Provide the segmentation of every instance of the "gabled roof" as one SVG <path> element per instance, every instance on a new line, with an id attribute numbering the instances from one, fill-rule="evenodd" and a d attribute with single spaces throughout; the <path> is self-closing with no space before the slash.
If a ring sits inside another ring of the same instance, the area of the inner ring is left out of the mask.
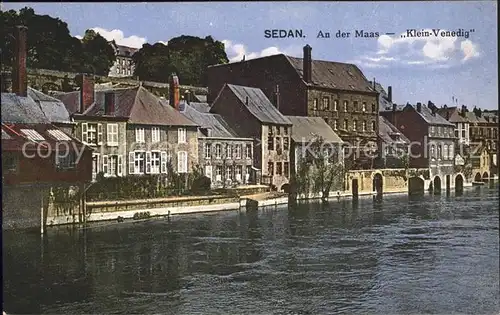
<path id="1" fill-rule="evenodd" d="M 398 142 L 409 144 L 410 142 L 408 138 L 402 133 L 392 124 L 389 121 L 389 120 L 382 116 L 379 116 L 379 130 L 378 134 L 381 139 L 386 143 L 392 143 L 397 142 L 391 137 L 393 136 L 397 136 L 401 140 Z"/>
<path id="2" fill-rule="evenodd" d="M 184 110 L 180 112 L 189 119 L 197 124 L 202 128 L 211 129 L 210 137 L 229 138 L 237 138 L 238 136 L 236 132 L 228 125 L 220 115 L 211 113 L 197 111 L 195 107 L 192 106 L 193 103 L 185 104 L 183 109 Z"/>
<path id="3" fill-rule="evenodd" d="M 437 113 L 447 120 L 452 123 L 464 122 L 468 121 L 463 117 L 461 116 L 460 112 L 457 107 L 448 107 L 444 108 L 445 107 L 438 109 Z"/>
<path id="4" fill-rule="evenodd" d="M 352 64 L 329 61 L 317 60 L 312 59 L 312 67 L 311 82 L 314 86 L 338 89 L 342 90 L 370 92 L 374 92 L 374 90 L 360 69 L 356 65 Z M 289 56 L 286 56 L 290 63 L 299 74 L 302 79 L 303 77 L 303 59 Z"/>
<path id="5" fill-rule="evenodd" d="M 392 111 L 392 109 L 393 103 L 388 100 L 388 95 L 383 87 L 380 83 L 376 82 L 375 83 L 375 89 L 379 94 L 379 111 Z M 369 85 L 373 86 L 373 81 L 369 81 Z"/>
<path id="6" fill-rule="evenodd" d="M 115 54 L 119 56 L 128 57 L 132 57 L 133 54 L 139 50 L 140 49 L 136 48 L 120 45 L 117 44 L 112 41 L 110 42 L 115 50 Z"/>
<path id="7" fill-rule="evenodd" d="M 154 95 L 142 86 L 118 89 L 114 88 L 110 89 L 100 89 L 95 91 L 95 102 L 80 116 L 99 117 L 105 118 L 109 117 L 120 118 L 126 120 L 130 123 L 138 124 L 155 125 L 188 126 L 196 126 L 196 124 L 185 117 L 169 105 L 168 103 Z M 76 113 L 80 103 L 80 91 L 56 95 L 56 97 L 64 102 L 69 111 Z M 105 115 L 104 109 L 105 97 L 106 92 L 115 94 L 115 109 L 113 113 L 109 115 Z"/>
<path id="8" fill-rule="evenodd" d="M 45 115 L 41 108 L 36 103 L 30 96 L 25 97 L 19 96 L 13 93 L 1 93 L 1 121 L 4 123 L 50 123 L 50 121 Z"/>
<path id="9" fill-rule="evenodd" d="M 344 143 L 341 139 L 325 121 L 323 118 L 319 117 L 295 116 L 285 116 L 292 124 L 292 132 L 291 136 L 293 140 L 298 143 L 308 142 L 312 141 L 318 137 L 322 137 L 326 143 Z"/>
<path id="10" fill-rule="evenodd" d="M 71 123 L 70 114 L 62 101 L 58 99 L 45 94 L 30 87 L 28 87 L 28 96 L 32 98 L 36 102 L 50 122 L 55 123 Z"/>
<path id="11" fill-rule="evenodd" d="M 222 91 L 227 88 L 231 91 L 256 119 L 263 123 L 291 125 L 291 122 L 283 115 L 277 109 L 269 100 L 265 95 L 261 89 L 230 84 L 226 84 L 223 88 Z M 248 98 L 248 105 L 246 102 Z M 214 103 L 218 100 L 216 99 Z"/>
<path id="12" fill-rule="evenodd" d="M 478 117 L 474 112 L 470 111 L 471 112 L 466 112 L 466 116 L 465 116 L 468 122 L 473 124 L 482 123 L 487 123 L 487 121 L 482 117 Z"/>
<path id="13" fill-rule="evenodd" d="M 423 103 L 421 106 L 421 110 L 422 111 L 418 112 L 416 106 L 414 106 L 410 104 L 407 104 L 404 110 L 413 110 L 424 119 L 425 122 L 432 125 L 438 125 L 455 126 L 455 125 L 447 121 L 447 120 L 437 113 L 433 115 L 431 109 L 425 105 Z"/>

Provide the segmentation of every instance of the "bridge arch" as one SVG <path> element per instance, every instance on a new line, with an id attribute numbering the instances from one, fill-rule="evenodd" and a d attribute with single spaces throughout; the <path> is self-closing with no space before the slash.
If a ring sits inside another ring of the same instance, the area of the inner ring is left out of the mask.
<path id="1" fill-rule="evenodd" d="M 474 181 L 477 182 L 481 182 L 482 178 L 480 173 L 478 172 L 477 172 L 474 178 Z"/>
<path id="2" fill-rule="evenodd" d="M 421 177 L 413 176 L 415 177 L 410 177 L 408 180 L 408 193 L 411 195 L 420 194 L 424 194 L 425 188 L 425 182 L 424 178 L 420 176 Z"/>
<path id="3" fill-rule="evenodd" d="M 456 193 L 460 193 L 463 192 L 464 184 L 464 176 L 460 173 L 458 173 L 455 177 L 455 191 Z"/>
<path id="4" fill-rule="evenodd" d="M 379 171 L 372 173 L 372 185 L 373 189 L 372 189 L 377 195 L 381 195 L 383 192 L 383 184 L 384 182 L 382 173 Z"/>
<path id="5" fill-rule="evenodd" d="M 484 172 L 482 176 L 483 183 L 484 182 L 488 182 L 489 176 L 488 172 Z"/>
<path id="6" fill-rule="evenodd" d="M 442 182 L 440 177 L 439 176 L 435 176 L 432 182 L 433 184 L 433 193 L 436 194 L 440 194 L 441 192 L 442 187 L 441 186 L 441 182 Z"/>

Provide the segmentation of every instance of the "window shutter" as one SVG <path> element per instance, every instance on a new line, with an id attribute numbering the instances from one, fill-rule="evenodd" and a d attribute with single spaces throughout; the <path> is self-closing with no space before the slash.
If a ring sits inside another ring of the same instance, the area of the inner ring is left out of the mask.
<path id="1" fill-rule="evenodd" d="M 181 173 L 182 171 L 182 152 L 178 152 L 177 163 L 178 161 L 178 173 Z"/>
<path id="2" fill-rule="evenodd" d="M 161 173 L 167 173 L 167 152 L 161 152 Z"/>
<path id="3" fill-rule="evenodd" d="M 101 123 L 99 123 L 98 126 L 97 139 L 98 145 L 102 145 L 103 131 L 103 127 Z"/>
<path id="4" fill-rule="evenodd" d="M 81 128 L 82 126 L 82 142 L 85 144 L 87 144 L 88 138 L 88 124 L 86 123 L 82 123 Z"/>
<path id="5" fill-rule="evenodd" d="M 123 162 L 122 155 L 118 155 L 117 162 L 118 166 L 117 167 L 117 174 L 118 176 L 122 176 L 123 172 L 122 170 L 123 166 Z"/>
<path id="6" fill-rule="evenodd" d="M 135 159 L 134 152 L 129 152 L 129 169 L 128 173 L 130 174 L 134 174 L 135 168 Z"/>
<path id="7" fill-rule="evenodd" d="M 112 130 L 114 125 L 110 124 L 107 124 L 106 127 L 106 139 L 108 146 L 112 141 L 111 132 L 114 130 Z"/>
<path id="8" fill-rule="evenodd" d="M 147 151 L 149 152 L 146 152 L 146 167 L 145 172 L 146 174 L 150 174 L 151 172 L 151 152 Z"/>
<path id="9" fill-rule="evenodd" d="M 107 155 L 103 155 L 103 172 L 104 174 L 108 174 L 108 157 Z"/>

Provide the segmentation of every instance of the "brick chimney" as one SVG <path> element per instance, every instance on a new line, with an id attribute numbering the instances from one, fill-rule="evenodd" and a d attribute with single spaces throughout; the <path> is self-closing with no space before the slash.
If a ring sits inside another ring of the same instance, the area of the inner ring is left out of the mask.
<path id="1" fill-rule="evenodd" d="M 388 96 L 388 101 L 391 102 L 392 102 L 392 86 L 388 86 L 388 94 L 387 92 Z"/>
<path id="2" fill-rule="evenodd" d="M 311 52 L 312 50 L 311 46 L 307 45 L 303 47 L 303 78 L 306 83 L 311 83 L 312 81 L 312 56 Z"/>
<path id="3" fill-rule="evenodd" d="M 416 108 L 417 110 L 417 112 L 421 113 L 422 105 L 420 102 L 417 102 Z"/>
<path id="4" fill-rule="evenodd" d="M 179 110 L 180 94 L 179 80 L 176 74 L 174 73 L 173 72 L 169 79 L 169 101 L 171 106 L 173 107 L 177 110 Z"/>
<path id="5" fill-rule="evenodd" d="M 190 104 L 191 102 L 191 94 L 189 90 L 185 90 L 184 94 L 185 96 L 185 100 L 187 104 Z"/>
<path id="6" fill-rule="evenodd" d="M 27 72 L 26 68 L 27 50 L 27 26 L 17 26 L 15 29 L 15 43 L 14 58 L 12 82 L 12 92 L 20 96 L 27 97 Z"/>
<path id="7" fill-rule="evenodd" d="M 79 83 L 80 91 L 80 104 L 79 113 L 83 113 L 94 103 L 95 99 L 95 80 L 93 75 L 84 73 L 78 75 L 77 82 Z"/>

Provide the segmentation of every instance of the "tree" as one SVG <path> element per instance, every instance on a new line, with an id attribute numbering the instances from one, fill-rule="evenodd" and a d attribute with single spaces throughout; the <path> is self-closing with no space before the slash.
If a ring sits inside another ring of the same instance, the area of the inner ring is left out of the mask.
<path id="1" fill-rule="evenodd" d="M 25 7 L 18 12 L 14 10 L 0 12 L 0 21 L 3 40 L 0 44 L 2 52 L 2 65 L 11 67 L 14 55 L 15 35 L 15 28 L 19 25 L 24 25 L 28 27 L 27 38 L 27 67 L 73 72 L 80 72 L 95 68 L 96 73 L 107 74 L 114 60 L 114 53 L 111 46 L 100 35 L 92 34 L 87 30 L 86 39 L 83 43 L 78 38 L 71 36 L 67 24 L 58 18 L 54 18 L 48 15 L 37 15 L 32 8 Z M 113 57 L 109 56 L 111 51 Z"/>
<path id="2" fill-rule="evenodd" d="M 113 48 L 104 37 L 92 30 L 87 30 L 82 40 L 82 46 L 84 54 L 85 65 L 83 65 L 83 69 L 85 72 L 94 73 L 98 75 L 107 76 L 109 71 L 116 59 L 116 56 Z"/>
<path id="3" fill-rule="evenodd" d="M 224 49 L 224 45 L 221 41 L 216 41 L 210 36 L 203 38 L 183 35 L 172 39 L 165 45 L 158 43 L 153 45 L 145 44 L 133 57 L 136 66 L 134 74 L 138 76 L 142 80 L 148 80 L 160 82 L 168 82 L 168 78 L 170 73 L 174 72 L 178 74 L 180 82 L 187 85 L 207 86 L 207 77 L 206 73 L 208 65 L 227 63 L 228 59 Z"/>

